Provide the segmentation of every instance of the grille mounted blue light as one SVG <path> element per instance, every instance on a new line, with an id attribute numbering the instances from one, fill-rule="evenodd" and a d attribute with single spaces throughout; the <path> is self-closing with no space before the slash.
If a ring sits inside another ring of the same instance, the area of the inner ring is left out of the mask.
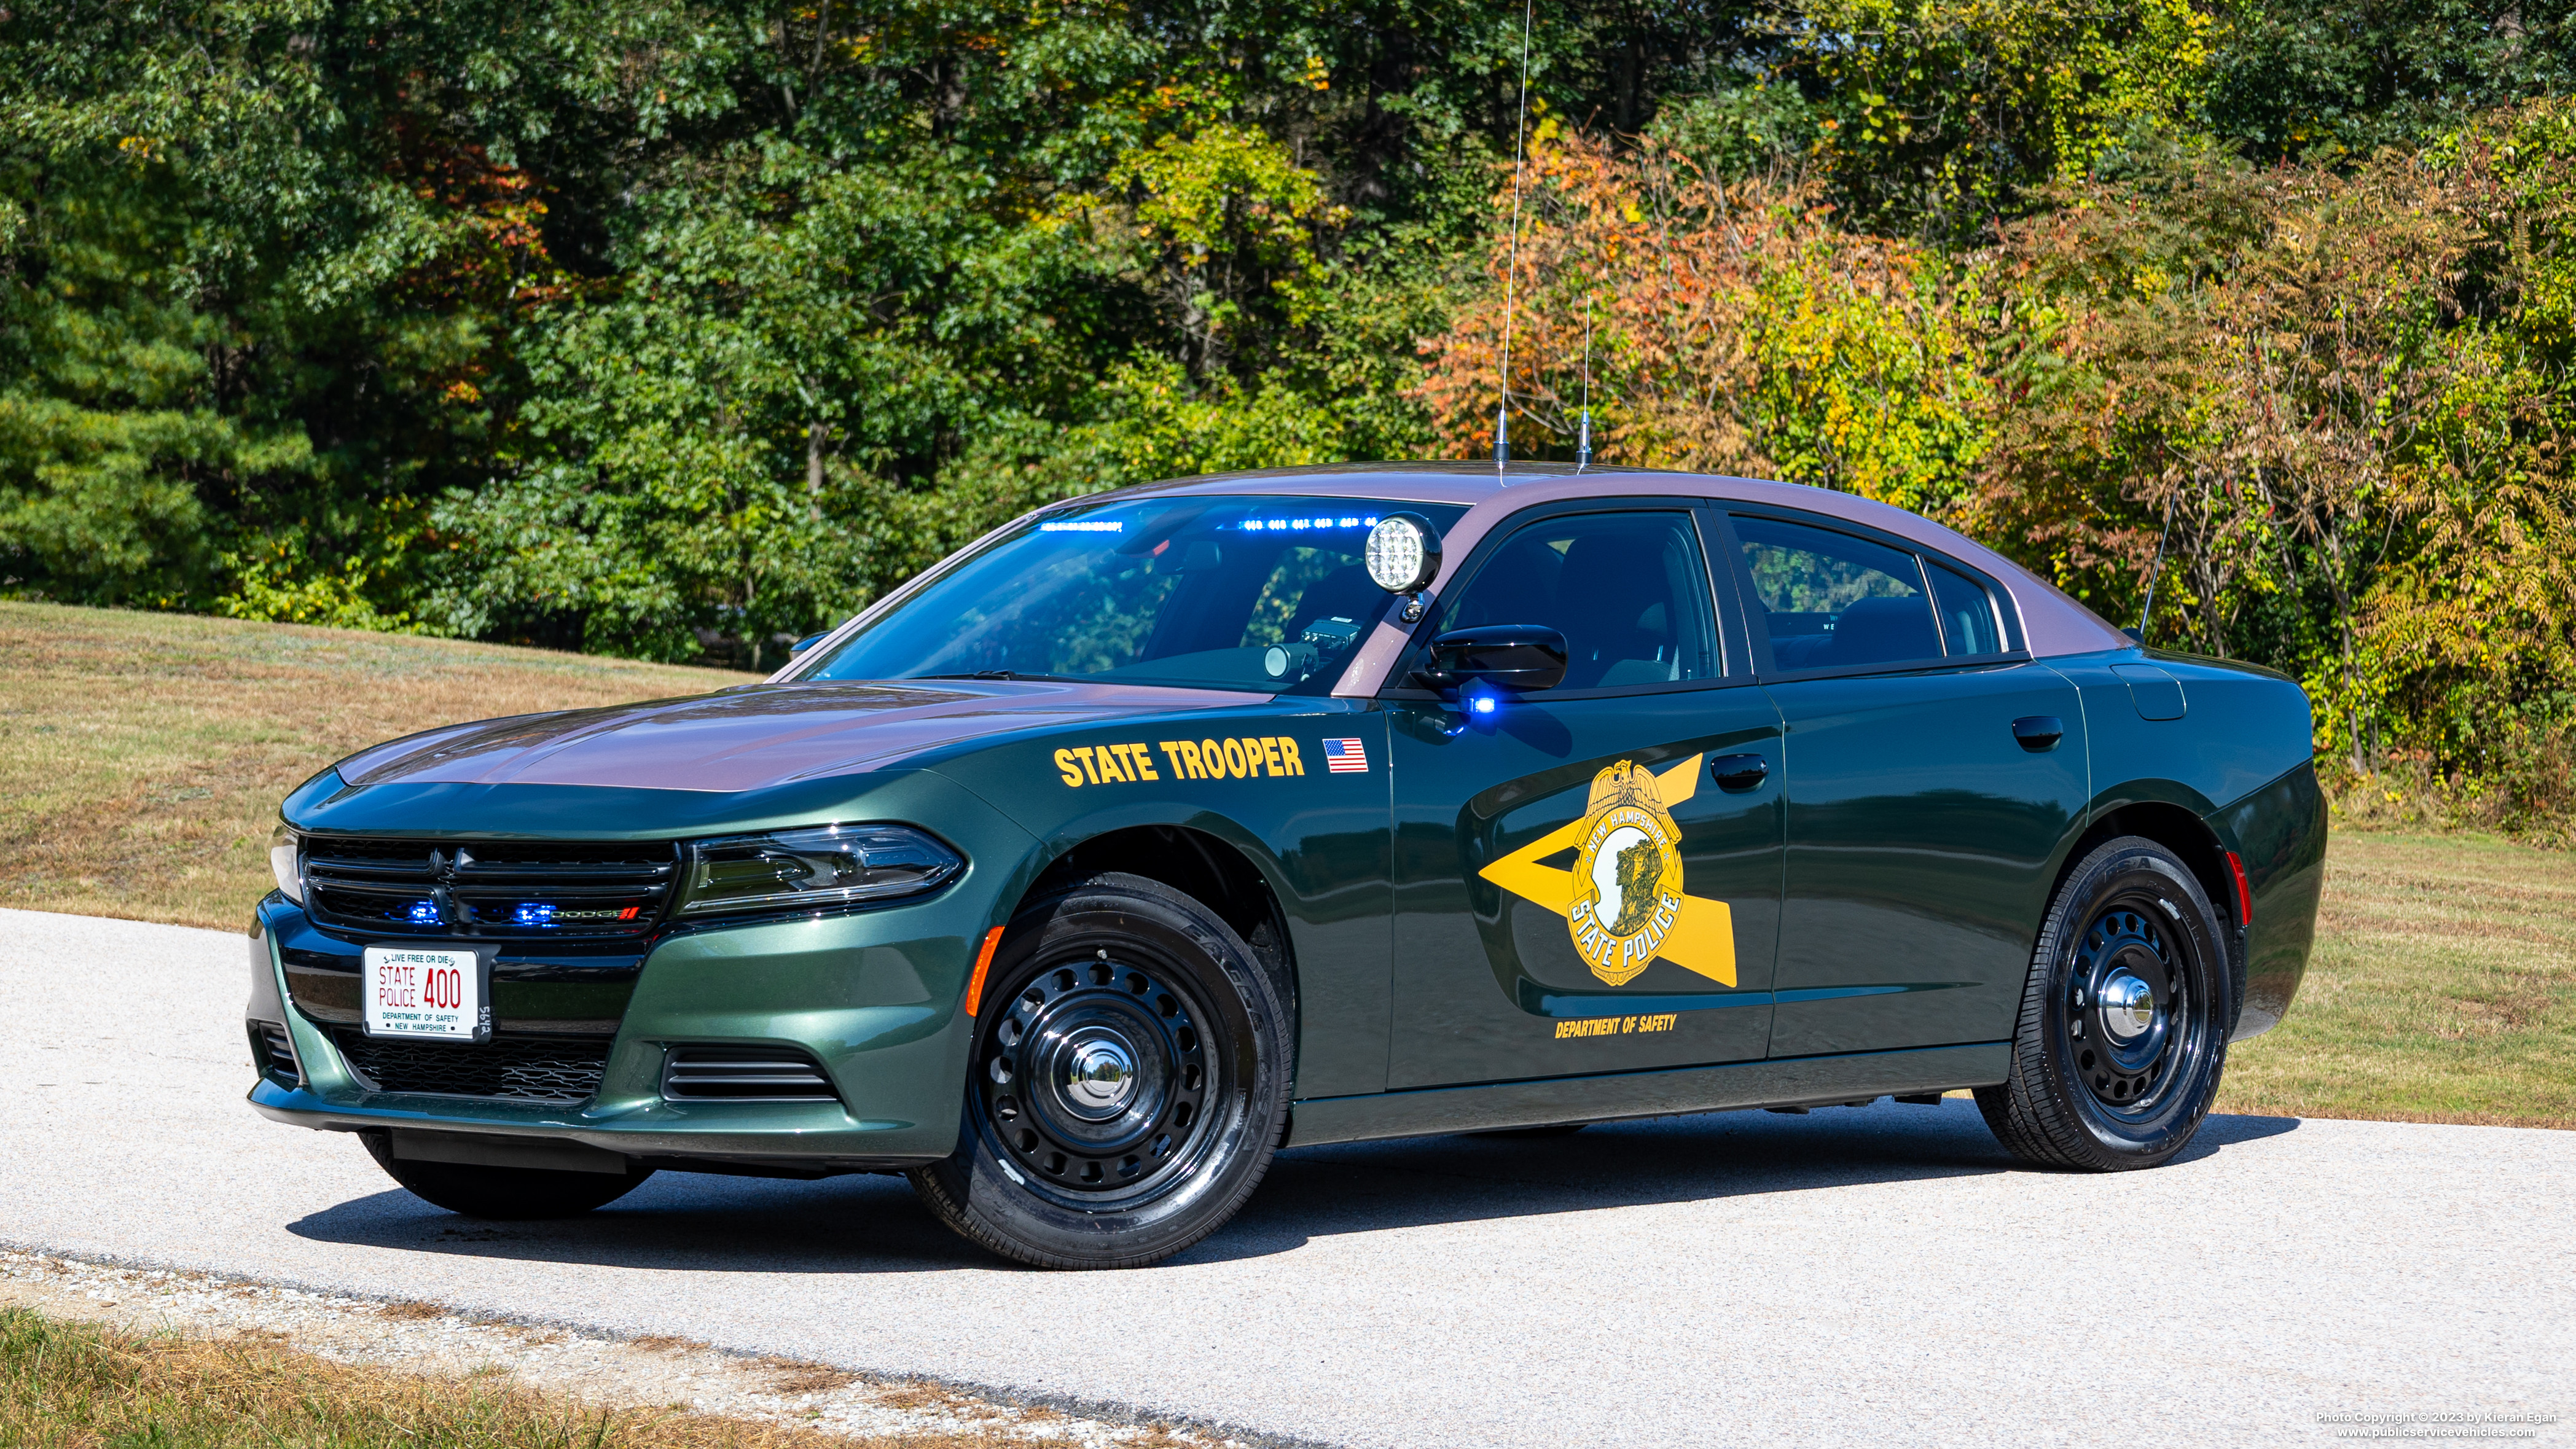
<path id="1" fill-rule="evenodd" d="M 540 927 L 552 925 L 557 909 L 552 903 L 536 902 L 520 903 L 513 911 L 512 920 L 514 925 Z"/>
<path id="2" fill-rule="evenodd" d="M 407 909 L 405 914 L 408 922 L 415 925 L 433 926 L 443 924 L 436 903 L 426 900 L 413 902 Z"/>

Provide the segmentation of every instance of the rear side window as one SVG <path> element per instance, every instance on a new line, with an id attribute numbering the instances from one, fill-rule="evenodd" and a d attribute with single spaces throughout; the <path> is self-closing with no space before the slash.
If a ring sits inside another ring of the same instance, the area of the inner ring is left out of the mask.
<path id="1" fill-rule="evenodd" d="M 1792 523 L 1738 516 L 1733 521 L 1767 631 L 1775 666 L 1782 671 L 1870 666 L 1938 659 L 1944 650 L 1918 561 L 1909 553 L 1848 535 Z"/>
<path id="2" fill-rule="evenodd" d="M 1569 665 L 1560 689 L 1632 688 L 1714 678 L 1721 673 L 1706 569 L 1689 513 L 1636 511 L 1559 516 L 1522 527 L 1486 560 L 1441 617 L 1436 632 L 1495 624 L 1535 624 L 1557 628 L 1568 641 Z"/>
<path id="3" fill-rule="evenodd" d="M 1957 571 L 1936 563 L 1927 567 L 1949 652 L 1953 656 L 1989 655 L 2004 652 L 1999 618 L 1993 599 L 1986 589 Z"/>

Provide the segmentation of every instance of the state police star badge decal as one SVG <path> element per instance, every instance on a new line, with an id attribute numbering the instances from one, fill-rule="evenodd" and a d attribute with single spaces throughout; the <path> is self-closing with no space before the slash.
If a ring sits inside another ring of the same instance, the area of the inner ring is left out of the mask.
<path id="1" fill-rule="evenodd" d="M 1659 958 L 1732 988 L 1737 978 L 1730 908 L 1726 902 L 1690 896 L 1684 891 L 1679 832 L 1670 811 L 1694 796 L 1703 756 L 1696 754 L 1657 774 L 1624 759 L 1598 772 L 1592 783 L 1585 815 L 1481 869 L 1480 877 L 1566 919 L 1574 944 L 1596 977 L 1610 985 L 1623 985 Z M 1573 846 L 1579 850 L 1572 872 L 1538 863 Z"/>

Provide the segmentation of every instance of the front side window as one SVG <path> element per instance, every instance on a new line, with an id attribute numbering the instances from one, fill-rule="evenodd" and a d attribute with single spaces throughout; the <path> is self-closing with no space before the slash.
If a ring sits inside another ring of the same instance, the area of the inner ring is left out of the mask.
<path id="1" fill-rule="evenodd" d="M 950 570 L 798 675 L 804 680 L 1000 677 L 1063 679 L 1278 693 L 1325 693 L 1390 600 L 1367 576 L 1361 548 L 1387 504 L 1324 498 L 1178 497 L 1108 503 L 1027 523 Z M 1404 505 L 1444 530 L 1465 510 L 1456 507 Z"/>
<path id="2" fill-rule="evenodd" d="M 1690 513 L 1638 511 L 1561 516 L 1521 527 L 1484 561 L 1464 589 L 1455 593 L 1440 617 L 1436 632 L 1498 624 L 1540 624 L 1560 630 L 1568 642 L 1569 664 L 1560 689 L 1628 688 L 1714 678 L 1721 672 L 1706 568 Z"/>
<path id="3" fill-rule="evenodd" d="M 1831 530 L 1741 515 L 1733 522 L 1765 621 L 1775 666 L 1782 671 L 1870 666 L 1936 659 L 1943 654 L 1941 638 L 1916 558 L 1907 552 Z"/>

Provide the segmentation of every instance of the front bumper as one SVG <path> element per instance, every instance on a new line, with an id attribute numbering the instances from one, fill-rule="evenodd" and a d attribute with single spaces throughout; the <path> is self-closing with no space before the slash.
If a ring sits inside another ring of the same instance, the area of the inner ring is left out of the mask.
<path id="1" fill-rule="evenodd" d="M 334 1025 L 295 1003 L 283 957 L 284 943 L 313 943 L 317 933 L 297 906 L 274 894 L 260 906 L 260 930 L 252 940 L 253 1012 L 282 1014 L 300 1071 L 294 1085 L 263 1075 L 248 1096 L 253 1108 L 272 1120 L 325 1130 L 418 1129 L 577 1142 L 659 1166 L 801 1175 L 900 1167 L 944 1158 L 956 1144 L 971 1023 L 961 1004 L 976 945 L 1000 908 L 990 891 L 951 890 L 925 902 L 858 913 L 699 930 L 668 936 L 650 946 L 616 1027 L 597 1094 L 584 1102 L 527 1101 L 373 1090 L 332 1040 Z M 677 1046 L 791 1046 L 814 1058 L 839 1096 L 838 1102 L 672 1101 L 662 1096 L 665 1053 Z"/>

